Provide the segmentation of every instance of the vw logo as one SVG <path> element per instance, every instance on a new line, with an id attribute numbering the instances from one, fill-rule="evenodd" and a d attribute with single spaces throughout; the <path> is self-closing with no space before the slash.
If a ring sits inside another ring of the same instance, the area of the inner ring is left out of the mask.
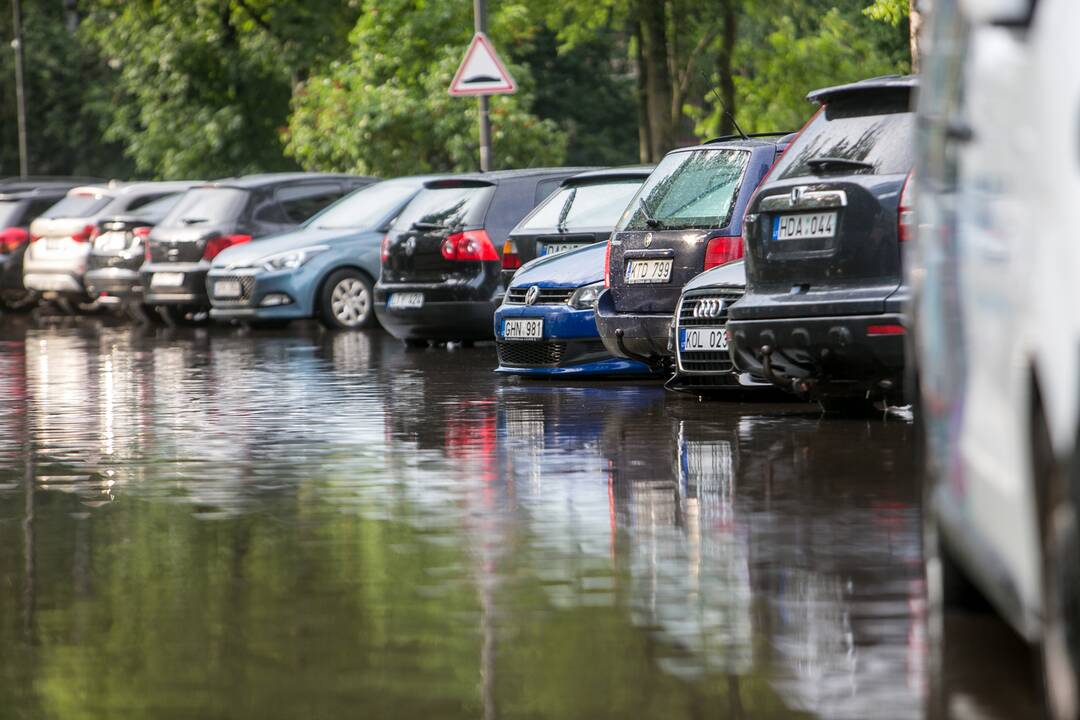
<path id="1" fill-rule="evenodd" d="M 405 245 L 405 251 L 406 255 L 411 256 L 415 253 L 416 247 L 416 241 L 414 237 L 407 238 Z"/>
<path id="2" fill-rule="evenodd" d="M 725 307 L 724 299 L 706 298 L 698 301 L 693 310 L 693 317 L 698 318 L 715 318 L 720 317 L 723 312 Z"/>
<path id="3" fill-rule="evenodd" d="M 651 246 L 653 239 L 653 233 L 647 232 L 644 238 L 644 245 L 646 248 Z"/>
<path id="4" fill-rule="evenodd" d="M 530 287 L 526 293 L 525 298 L 525 302 L 527 305 L 531 305 L 535 304 L 540 294 L 540 287 L 535 285 Z"/>
<path id="5" fill-rule="evenodd" d="M 806 186 L 797 186 L 791 189 L 789 201 L 791 206 L 797 206 L 802 200 L 807 188 Z"/>

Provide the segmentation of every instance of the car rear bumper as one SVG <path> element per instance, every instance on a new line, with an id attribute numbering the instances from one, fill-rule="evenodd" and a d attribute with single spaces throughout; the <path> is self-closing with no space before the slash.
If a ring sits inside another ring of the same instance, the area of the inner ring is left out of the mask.
<path id="1" fill-rule="evenodd" d="M 123 298 L 140 296 L 142 292 L 138 271 L 130 269 L 113 267 L 90 270 L 84 275 L 84 282 L 87 292 L 92 298 L 103 294 Z"/>
<path id="2" fill-rule="evenodd" d="M 599 296 L 596 308 L 596 324 L 601 338 L 608 351 L 616 357 L 631 358 L 631 355 L 658 359 L 670 357 L 673 353 L 669 343 L 670 330 L 673 314 L 639 314 L 619 313 L 615 311 L 610 291 L 605 291 Z"/>
<path id="3" fill-rule="evenodd" d="M 492 340 L 493 316 L 500 303 L 493 301 L 469 301 L 425 302 L 421 308 L 388 308 L 386 304 L 387 293 L 376 291 L 375 313 L 380 323 L 393 337 L 403 340 L 431 340 L 442 341 L 465 340 Z"/>
<path id="4" fill-rule="evenodd" d="M 144 303 L 150 305 L 176 305 L 206 308 L 210 305 L 206 290 L 206 277 L 209 267 L 207 263 L 155 263 L 143 265 L 139 273 L 139 282 L 143 289 Z M 154 285 L 153 276 L 158 273 L 178 273 L 183 276 L 180 284 L 171 286 Z"/>
<path id="5" fill-rule="evenodd" d="M 82 295 L 85 291 L 79 278 L 73 274 L 57 272 L 36 272 L 23 274 L 23 282 L 26 289 L 46 293 L 50 292 Z"/>
<path id="6" fill-rule="evenodd" d="M 732 355 L 737 369 L 789 389 L 804 390 L 811 395 L 846 396 L 855 397 L 875 394 L 901 398 L 905 364 L 904 335 L 900 333 L 877 334 L 884 329 L 902 326 L 902 316 L 898 313 L 829 317 L 805 317 L 759 320 L 729 320 L 728 328 L 732 343 Z"/>

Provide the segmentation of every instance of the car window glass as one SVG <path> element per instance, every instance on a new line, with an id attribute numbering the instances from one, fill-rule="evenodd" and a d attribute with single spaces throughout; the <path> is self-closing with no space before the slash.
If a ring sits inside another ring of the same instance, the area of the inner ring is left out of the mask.
<path id="1" fill-rule="evenodd" d="M 303 185 L 281 188 L 276 191 L 275 195 L 282 209 L 290 222 L 299 224 L 307 220 L 332 203 L 341 198 L 343 191 L 340 185 L 336 184 Z"/>
<path id="2" fill-rule="evenodd" d="M 415 223 L 427 223 L 449 227 L 459 227 L 467 225 L 477 225 L 482 222 L 487 200 L 493 190 L 493 186 L 485 185 L 470 185 L 461 187 L 441 187 L 424 189 L 409 204 L 395 222 L 394 229 L 407 230 Z"/>
<path id="3" fill-rule="evenodd" d="M 161 227 L 181 227 L 218 224 L 233 220 L 240 215 L 249 197 L 249 192 L 238 188 L 216 187 L 201 187 L 188 190 L 161 222 Z"/>
<path id="4" fill-rule="evenodd" d="M 382 182 L 353 192 L 324 210 L 309 221 L 307 225 L 322 228 L 371 228 L 402 204 L 412 195 L 416 193 L 420 184 L 416 182 Z"/>
<path id="5" fill-rule="evenodd" d="M 293 224 L 282 207 L 273 196 L 267 196 L 263 200 L 255 209 L 253 217 L 256 222 L 281 225 L 286 225 Z"/>
<path id="6" fill-rule="evenodd" d="M 150 194 L 137 196 L 129 200 L 126 205 L 126 212 L 131 212 L 142 208 L 159 199 L 170 194 L 167 193 L 157 193 L 155 194 Z"/>
<path id="7" fill-rule="evenodd" d="M 24 223 L 32 220 L 46 212 L 52 206 L 56 203 L 56 198 L 39 198 L 31 201 L 30 206 L 24 218 Z"/>
<path id="8" fill-rule="evenodd" d="M 555 178 L 553 179 L 541 180 L 537 185 L 534 206 L 542 201 L 556 191 L 564 178 Z"/>
<path id="9" fill-rule="evenodd" d="M 643 181 L 639 179 L 576 185 L 561 189 L 553 195 L 521 226 L 521 230 L 545 230 L 556 228 L 567 230 L 614 227 Z"/>
<path id="10" fill-rule="evenodd" d="M 160 197 L 143 205 L 133 214 L 143 218 L 162 218 L 175 206 L 182 197 L 182 193 L 176 193 Z"/>
<path id="11" fill-rule="evenodd" d="M 551 229 L 557 226 L 564 210 L 573 193 L 572 188 L 562 188 L 542 202 L 541 204 L 519 229 L 524 230 Z"/>
<path id="12" fill-rule="evenodd" d="M 85 191 L 69 194 L 48 209 L 42 216 L 50 218 L 83 217 L 90 217 L 106 207 L 113 200 L 112 196 Z"/>
<path id="13" fill-rule="evenodd" d="M 773 176 L 778 179 L 820 174 L 821 167 L 810 162 L 816 158 L 831 158 L 868 163 L 874 167 L 862 171 L 877 174 L 904 174 L 911 170 L 914 158 L 914 114 L 909 111 L 909 94 L 905 92 L 893 93 L 879 93 L 870 97 L 839 98 L 830 102 L 811 121 L 776 165 Z M 858 169 L 843 169 L 848 174 Z"/>
<path id="14" fill-rule="evenodd" d="M 721 228 L 728 224 L 750 156 L 750 151 L 731 149 L 708 149 L 671 153 L 664 158 L 642 186 L 634 201 L 625 210 L 619 229 L 647 229 Z M 647 222 L 650 217 L 657 222 L 651 224 Z"/>
<path id="15" fill-rule="evenodd" d="M 13 200 L 0 200 L 0 229 L 17 226 L 24 224 L 22 220 L 24 201 L 12 199 Z"/>

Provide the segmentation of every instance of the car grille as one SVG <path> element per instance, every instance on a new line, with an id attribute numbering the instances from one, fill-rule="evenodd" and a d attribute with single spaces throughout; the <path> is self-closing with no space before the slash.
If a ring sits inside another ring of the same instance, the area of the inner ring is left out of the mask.
<path id="1" fill-rule="evenodd" d="M 226 276 L 217 276 L 208 279 L 208 292 L 215 305 L 245 305 L 250 303 L 255 284 L 255 277 L 251 275 L 230 275 Z M 214 287 L 218 283 L 225 281 L 237 281 L 240 285 L 241 291 L 241 295 L 236 298 L 222 299 L 217 297 L 214 291 Z"/>
<path id="2" fill-rule="evenodd" d="M 678 328 L 683 327 L 708 326 L 712 327 L 727 324 L 727 309 L 744 294 L 744 289 L 734 287 L 710 290 L 701 294 L 688 296 L 682 299 L 679 307 L 676 332 L 678 338 Z M 685 372 L 694 373 L 729 373 L 734 369 L 729 353 L 716 351 L 691 351 L 679 353 L 680 369 Z M 717 316 L 710 317 L 695 317 L 695 310 L 701 302 L 707 300 L 721 300 L 724 306 Z"/>
<path id="3" fill-rule="evenodd" d="M 563 304 L 567 302 L 574 291 L 574 288 L 540 288 L 539 295 L 533 304 Z M 519 288 L 510 288 L 507 293 L 505 301 L 508 304 L 526 304 L 526 295 L 530 288 L 528 287 L 521 287 Z"/>
<path id="4" fill-rule="evenodd" d="M 558 342 L 500 341 L 496 343 L 500 363 L 504 365 L 521 367 L 538 366 L 549 366 L 556 365 L 561 362 L 566 352 L 567 344 Z"/>

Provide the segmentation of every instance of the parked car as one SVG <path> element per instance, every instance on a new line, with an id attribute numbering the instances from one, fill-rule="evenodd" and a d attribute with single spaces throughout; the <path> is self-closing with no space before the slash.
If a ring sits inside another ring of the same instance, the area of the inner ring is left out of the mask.
<path id="1" fill-rule="evenodd" d="M 325 326 L 335 329 L 353 329 L 375 325 L 373 288 L 380 271 L 381 242 L 391 222 L 421 190 L 425 181 L 439 179 L 432 177 L 408 177 L 380 182 L 357 190 L 313 217 L 296 230 L 257 242 L 229 247 L 212 260 L 207 280 L 213 319 L 273 322 L 315 317 Z"/>
<path id="2" fill-rule="evenodd" d="M 653 166 L 637 166 L 587 171 L 566 179 L 555 192 L 542 202 L 512 230 L 503 250 L 503 283 L 508 287 L 513 274 L 521 265 L 539 257 L 570 251 L 594 243 L 607 241 L 616 224 L 634 195 L 652 171 Z"/>
<path id="3" fill-rule="evenodd" d="M 23 259 L 30 242 L 30 225 L 32 221 L 64 197 L 70 189 L 86 182 L 85 178 L 41 177 L 37 178 L 17 178 L 0 180 L 0 299 L 4 306 L 12 309 L 25 307 L 36 302 L 36 293 L 26 290 L 23 281 Z"/>
<path id="4" fill-rule="evenodd" d="M 41 292 L 45 298 L 56 297 L 65 300 L 83 301 L 88 299 L 83 282 L 90 250 L 90 241 L 100 218 L 134 211 L 165 196 L 184 191 L 189 183 L 175 182 L 135 182 L 137 183 L 81 186 L 71 189 L 66 196 L 33 221 L 30 228 L 31 242 L 24 257 L 23 280 L 27 289 Z"/>
<path id="5" fill-rule="evenodd" d="M 577 249 L 540 257 L 523 266 L 514 277 L 495 316 L 494 330 L 499 361 L 497 372 L 529 376 L 604 375 L 623 373 L 650 374 L 651 368 L 634 360 L 613 357 L 603 345 L 596 327 L 594 309 L 597 296 L 603 289 L 606 249 L 605 244 L 593 243 Z"/>
<path id="6" fill-rule="evenodd" d="M 789 141 L 789 135 L 772 134 L 754 137 L 723 138 L 699 146 L 677 149 L 665 156 L 631 202 L 610 239 L 606 279 L 607 290 L 598 299 L 596 314 L 601 338 L 611 354 L 657 365 L 670 365 L 674 351 L 669 344 L 670 326 L 683 285 L 699 273 L 742 257 L 742 216 L 754 190 Z"/>
<path id="7" fill-rule="evenodd" d="M 382 326 L 410 346 L 424 346 L 430 341 L 470 341 L 492 339 L 493 315 L 503 297 L 502 254 L 510 230 L 567 178 L 583 171 L 583 167 L 502 171 L 426 182 L 424 190 L 401 213 L 383 242 L 381 276 L 375 288 L 376 314 Z"/>
<path id="8" fill-rule="evenodd" d="M 173 209 L 149 234 L 145 263 L 139 272 L 145 305 L 154 307 L 173 320 L 194 319 L 211 309 L 205 283 L 212 259 L 227 248 L 293 229 L 352 190 L 372 184 L 375 180 L 369 177 L 312 173 L 274 173 L 224 179 L 191 188 Z"/>
<path id="9" fill-rule="evenodd" d="M 901 269 L 901 242 L 908 236 L 904 220 L 910 205 L 907 182 L 914 162 L 914 115 L 911 104 L 917 78 L 889 76 L 814 91 L 807 97 L 821 106 L 775 166 L 747 209 L 744 231 L 747 257 L 747 293 L 730 308 L 728 327 L 736 368 L 820 402 L 827 411 L 869 407 L 869 400 L 902 403 L 904 364 L 902 308 L 908 296 Z"/>
<path id="10" fill-rule="evenodd" d="M 925 460 L 924 545 L 929 603 L 931 707 L 928 716 L 941 716 L 950 699 L 941 681 L 957 673 L 940 665 L 954 609 L 990 604 L 1032 648 L 1040 663 L 1045 718 L 1075 720 L 1080 714 L 1080 556 L 1077 520 L 1080 504 L 1080 328 L 1076 314 L 1076 284 L 1080 271 L 1080 251 L 1070 230 L 1080 221 L 1077 131 L 1080 114 L 1080 55 L 1074 35 L 1080 24 L 1080 5 L 1072 0 L 936 0 L 926 34 L 928 50 L 919 101 L 919 157 L 914 178 L 914 219 L 906 272 L 911 289 L 908 342 L 913 409 Z"/>
<path id="11" fill-rule="evenodd" d="M 162 221 L 182 197 L 183 193 L 175 193 L 158 199 L 129 214 L 107 215 L 99 219 L 92 237 L 91 249 L 83 282 L 90 297 L 101 304 L 119 304 L 130 300 L 141 302 L 142 288 L 139 282 L 139 270 L 145 260 L 145 241 L 153 227 Z"/>

